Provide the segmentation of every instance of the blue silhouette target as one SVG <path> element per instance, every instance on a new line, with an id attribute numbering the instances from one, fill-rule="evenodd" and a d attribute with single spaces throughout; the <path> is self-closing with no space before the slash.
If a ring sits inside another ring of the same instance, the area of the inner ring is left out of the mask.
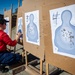
<path id="1" fill-rule="evenodd" d="M 69 6 L 68 6 L 56 9 L 50 11 L 51 22 L 52 36 L 53 50 L 53 52 L 59 54 L 74 58 L 75 58 L 75 20 L 74 22 L 75 16 L 75 10 L 74 12 L 75 5 L 71 5 Z"/>
<path id="2" fill-rule="evenodd" d="M 34 15 L 32 14 L 30 14 L 30 18 L 29 16 L 30 22 L 27 27 L 27 36 L 29 41 L 36 42 L 37 44 L 38 36 L 38 32 L 36 24 L 32 21 L 34 21 Z"/>
<path id="3" fill-rule="evenodd" d="M 6 25 L 6 29 L 4 30 L 9 36 L 10 31 L 9 30 L 9 22 L 7 22 Z M 9 17 L 4 18 L 8 21 L 9 21 Z"/>
<path id="4" fill-rule="evenodd" d="M 34 12 L 27 13 L 26 18 L 26 35 L 27 39 L 26 37 L 27 42 L 32 43 L 38 45 L 39 45 L 39 22 L 38 24 L 39 20 L 39 16 L 38 18 L 39 14 L 38 16 L 37 11 L 32 11 Z"/>
<path id="5" fill-rule="evenodd" d="M 19 19 L 18 17 L 18 22 L 17 33 L 19 32 L 22 33 L 22 36 L 21 34 L 20 39 L 23 38 L 23 34 L 22 26 L 23 25 L 22 21 L 22 17 L 20 17 Z"/>
<path id="6" fill-rule="evenodd" d="M 74 26 L 70 23 L 72 16 L 72 15 L 71 11 L 67 10 L 66 10 L 64 11 L 63 11 L 61 16 L 62 24 L 62 25 L 57 28 L 55 32 L 55 37 L 54 42 L 57 47 L 58 47 L 58 51 L 60 52 L 64 52 L 70 54 L 75 55 L 75 26 Z M 66 47 L 65 48 L 65 46 L 66 46 Z"/>

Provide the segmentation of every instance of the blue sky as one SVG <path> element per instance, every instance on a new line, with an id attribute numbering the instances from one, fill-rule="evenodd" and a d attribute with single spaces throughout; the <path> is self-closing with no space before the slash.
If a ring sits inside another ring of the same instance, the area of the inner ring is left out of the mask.
<path id="1" fill-rule="evenodd" d="M 0 14 L 4 14 L 4 8 L 6 8 L 6 10 L 10 10 L 11 6 L 12 3 L 13 5 L 13 13 L 18 6 L 18 0 L 0 0 Z M 20 7 L 22 4 L 22 0 L 20 0 Z"/>

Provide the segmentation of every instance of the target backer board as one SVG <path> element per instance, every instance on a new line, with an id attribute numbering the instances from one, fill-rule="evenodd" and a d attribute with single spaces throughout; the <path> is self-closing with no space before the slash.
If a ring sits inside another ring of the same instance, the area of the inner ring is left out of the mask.
<path id="1" fill-rule="evenodd" d="M 75 5 L 75 1 L 73 0 L 70 1 L 66 0 L 60 0 L 57 2 L 56 0 L 56 2 L 52 0 L 52 2 L 51 0 L 49 4 L 49 0 L 47 0 L 48 4 L 43 6 L 43 10 L 42 10 L 43 12 L 44 22 L 43 26 L 44 24 L 44 37 L 45 49 L 46 63 L 53 65 L 62 69 L 74 75 L 75 73 L 75 63 L 74 65 L 75 61 L 75 53 L 74 55 L 75 51 L 73 50 L 74 48 L 74 43 L 75 45 L 74 41 L 75 38 L 74 35 L 74 30 L 71 30 L 74 29 L 75 25 L 74 19 L 75 17 L 75 10 L 74 12 Z M 71 24 L 69 25 L 73 26 L 72 29 L 69 29 L 72 27 L 68 26 L 64 26 L 64 28 L 63 25 L 65 22 L 65 25 Z M 60 35 L 61 35 L 63 40 L 67 42 L 65 44 L 61 39 Z M 71 34 L 70 36 L 69 32 L 70 30 Z M 61 30 L 65 30 L 64 32 Z M 59 28 L 63 28 L 64 29 L 61 29 Z M 61 32 L 61 33 L 58 32 L 62 31 Z M 61 21 L 66 21 L 64 22 Z M 73 43 L 70 42 L 72 42 L 73 40 Z M 63 42 L 61 43 L 58 42 Z M 69 50 L 67 51 L 64 50 Z M 71 38 L 72 36 L 72 40 Z M 57 40 L 58 39 L 60 40 Z"/>
<path id="2" fill-rule="evenodd" d="M 37 2 L 34 0 L 27 0 L 23 2 L 23 19 L 24 17 L 23 22 L 23 32 L 24 30 L 23 35 L 24 33 L 23 40 L 25 50 L 37 57 L 41 59 L 42 61 L 44 58 L 44 41 L 43 30 L 42 26 L 43 28 L 42 19 L 42 7 L 41 7 L 42 2 L 41 1 L 38 3 L 38 0 Z M 41 4 L 39 4 L 40 2 L 41 2 Z"/>
<path id="3" fill-rule="evenodd" d="M 8 20 L 10 22 L 6 23 L 6 27 L 5 31 L 11 38 L 12 34 L 11 36 L 11 31 L 12 19 L 12 13 L 11 9 L 9 10 L 4 11 L 4 19 Z"/>

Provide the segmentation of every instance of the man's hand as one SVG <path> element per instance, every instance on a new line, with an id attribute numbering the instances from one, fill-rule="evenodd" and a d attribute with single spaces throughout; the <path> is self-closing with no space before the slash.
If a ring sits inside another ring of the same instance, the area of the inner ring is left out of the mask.
<path id="1" fill-rule="evenodd" d="M 22 34 L 23 33 L 18 32 L 16 35 L 16 41 L 18 42 L 19 39 Z"/>

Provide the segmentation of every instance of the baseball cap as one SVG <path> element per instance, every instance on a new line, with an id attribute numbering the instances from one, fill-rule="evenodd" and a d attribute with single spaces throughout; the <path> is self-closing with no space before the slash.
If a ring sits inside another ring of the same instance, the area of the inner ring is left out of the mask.
<path id="1" fill-rule="evenodd" d="M 10 21 L 5 20 L 7 19 L 1 18 L 0 19 L 0 24 L 4 24 L 8 22 Z"/>

